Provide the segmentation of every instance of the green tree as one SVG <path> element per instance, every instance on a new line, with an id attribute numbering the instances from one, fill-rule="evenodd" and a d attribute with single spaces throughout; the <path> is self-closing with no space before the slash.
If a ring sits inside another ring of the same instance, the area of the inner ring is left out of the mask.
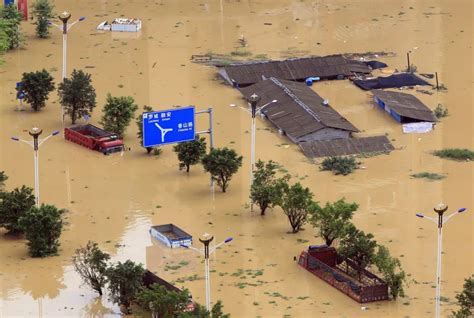
<path id="1" fill-rule="evenodd" d="M 177 314 L 184 312 L 191 301 L 191 295 L 187 289 L 178 292 L 174 291 L 168 291 L 165 287 L 158 284 L 154 284 L 149 288 L 144 288 L 139 292 L 137 293 L 136 300 L 137 302 L 142 308 L 151 312 L 153 317 L 168 318 L 173 318 L 177 316 Z"/>
<path id="2" fill-rule="evenodd" d="M 272 207 L 276 205 L 280 197 L 281 197 L 284 185 L 289 180 L 289 176 L 285 176 L 281 178 L 276 178 L 276 173 L 279 165 L 271 160 L 266 163 L 260 160 L 258 160 L 256 164 L 256 169 L 254 172 L 254 178 L 251 186 L 250 197 L 251 200 L 258 205 L 261 211 L 261 215 L 265 215 L 265 212 L 268 207 Z"/>
<path id="3" fill-rule="evenodd" d="M 107 278 L 105 275 L 110 257 L 110 255 L 100 250 L 97 243 L 89 241 L 85 247 L 81 247 L 76 250 L 72 260 L 75 269 L 85 284 L 101 295 L 103 294 L 102 290 L 106 284 Z"/>
<path id="4" fill-rule="evenodd" d="M 93 109 L 96 105 L 96 95 L 95 90 L 91 84 L 91 75 L 83 72 L 82 70 L 73 70 L 71 78 L 67 78 L 61 83 L 60 83 L 58 91 L 61 105 L 63 105 L 66 113 L 70 116 L 73 124 L 75 124 L 76 120 L 86 115 L 90 116 Z"/>
<path id="5" fill-rule="evenodd" d="M 465 279 L 463 286 L 463 291 L 459 293 L 455 296 L 460 307 L 460 309 L 456 311 L 452 311 L 455 318 L 466 318 L 473 317 L 474 313 L 474 275 L 469 278 Z"/>
<path id="6" fill-rule="evenodd" d="M 363 269 L 372 264 L 374 260 L 375 255 L 375 251 L 377 244 L 375 240 L 373 240 L 374 236 L 370 233 L 365 234 L 364 232 L 358 229 L 352 224 L 347 227 L 346 233 L 340 242 L 340 245 L 337 251 L 339 255 L 346 257 L 354 261 L 357 265 Z"/>
<path id="7" fill-rule="evenodd" d="M 8 177 L 5 173 L 4 171 L 0 171 L 0 194 L 3 189 L 5 181 L 9 178 Z"/>
<path id="8" fill-rule="evenodd" d="M 42 71 L 39 71 L 27 73 L 23 73 L 22 80 L 22 89 L 25 94 L 25 101 L 29 103 L 36 112 L 45 106 L 45 102 L 48 98 L 49 93 L 54 90 L 55 87 L 54 82 L 52 77 L 47 70 L 43 69 Z"/>
<path id="9" fill-rule="evenodd" d="M 28 187 L 22 186 L 21 188 L 17 188 L 10 192 L 0 192 L 0 225 L 6 228 L 9 232 L 9 234 L 17 235 L 23 233 L 23 229 L 19 222 L 20 218 L 26 215 L 29 210 L 35 205 L 35 196 L 32 194 L 33 190 Z"/>
<path id="10" fill-rule="evenodd" d="M 233 175 L 237 172 L 239 168 L 242 164 L 242 156 L 238 156 L 236 152 L 232 149 L 229 149 L 226 147 L 222 148 L 216 148 L 211 150 L 209 154 L 205 155 L 202 159 L 202 163 L 204 167 L 205 171 L 209 172 L 213 178 L 221 188 L 222 192 L 226 192 L 227 187 L 230 180 Z"/>
<path id="11" fill-rule="evenodd" d="M 312 200 L 313 195 L 308 187 L 305 188 L 298 182 L 291 186 L 286 181 L 282 186 L 282 192 L 277 204 L 281 207 L 286 216 L 288 217 L 293 233 L 297 233 L 307 221 L 308 215 L 315 207 L 315 204 Z"/>
<path id="12" fill-rule="evenodd" d="M 33 13 L 36 18 L 36 33 L 39 38 L 46 38 L 50 36 L 49 29 L 51 26 L 49 22 L 50 19 L 54 18 L 53 10 L 55 6 L 48 0 L 37 0 L 33 6 Z"/>
<path id="13" fill-rule="evenodd" d="M 135 300 L 137 293 L 142 289 L 142 278 L 145 272 L 142 264 L 136 264 L 129 260 L 128 260 L 123 263 L 119 262 L 116 264 L 111 266 L 107 269 L 106 274 L 108 281 L 108 285 L 110 296 L 110 300 L 114 303 L 123 306 L 124 311 L 128 314 L 131 301 Z"/>
<path id="14" fill-rule="evenodd" d="M 215 303 L 210 312 L 203 306 L 199 304 L 196 303 L 193 311 L 189 312 L 182 313 L 177 316 L 180 318 L 228 318 L 231 316 L 228 314 L 224 314 L 223 311 L 223 306 L 221 301 L 220 300 Z"/>
<path id="15" fill-rule="evenodd" d="M 13 4 L 4 6 L 0 11 L 0 15 L 1 27 L 6 35 L 6 40 L 7 50 L 18 48 L 21 44 L 23 39 L 20 29 L 20 25 L 23 18 L 22 13 L 18 10 L 16 5 Z"/>
<path id="16" fill-rule="evenodd" d="M 101 124 L 103 125 L 105 130 L 113 132 L 122 137 L 126 128 L 134 117 L 135 112 L 138 108 L 133 98 L 129 96 L 114 97 L 108 94 L 106 103 L 103 109 L 103 115 L 101 120 Z"/>
<path id="17" fill-rule="evenodd" d="M 354 157 L 334 156 L 336 157 L 329 157 L 324 159 L 321 164 L 320 170 L 325 171 L 332 171 L 336 175 L 347 175 L 351 173 L 356 169 L 357 169 L 359 164 L 356 161 Z"/>
<path id="18" fill-rule="evenodd" d="M 404 290 L 403 285 L 405 282 L 406 275 L 401 266 L 399 259 L 390 256 L 389 250 L 383 245 L 379 245 L 373 261 L 376 266 L 378 270 L 382 275 L 384 280 L 388 284 L 392 298 L 396 300 L 398 296 L 404 297 Z"/>
<path id="19" fill-rule="evenodd" d="M 354 212 L 358 209 L 358 205 L 355 203 L 346 203 L 344 198 L 343 198 L 333 203 L 327 202 L 326 204 L 322 209 L 317 203 L 310 214 L 310 222 L 318 231 L 319 236 L 325 240 L 325 245 L 330 246 L 337 239 L 343 237 L 349 225 Z"/>
<path id="20" fill-rule="evenodd" d="M 9 25 L 7 21 L 3 19 L 0 18 L 0 56 L 4 54 L 9 48 L 9 41 L 8 32 Z M 1 60 L 0 60 L 0 66 L 5 61 Z"/>
<path id="21" fill-rule="evenodd" d="M 138 130 L 137 133 L 137 137 L 139 138 L 140 144 L 143 148 L 143 113 L 148 112 L 152 112 L 153 110 L 150 106 L 145 105 L 143 108 L 144 112 L 138 116 L 137 115 L 136 122 Z M 144 147 L 147 151 L 147 152 L 149 155 L 154 148 L 154 147 Z"/>
<path id="22" fill-rule="evenodd" d="M 196 135 L 195 140 L 186 142 L 179 143 L 173 147 L 173 151 L 177 154 L 179 162 L 179 170 L 186 168 L 186 172 L 189 172 L 190 166 L 199 163 L 201 159 L 206 153 L 206 143 L 204 137 L 200 137 Z"/>
<path id="23" fill-rule="evenodd" d="M 62 231 L 63 225 L 62 215 L 64 211 L 57 208 L 55 206 L 42 204 L 40 208 L 32 207 L 24 216 L 20 218 L 19 223 L 26 234 L 26 238 L 28 241 L 29 250 L 32 257 L 45 257 L 45 256 L 57 254 L 59 245 L 60 245 L 59 239 Z"/>

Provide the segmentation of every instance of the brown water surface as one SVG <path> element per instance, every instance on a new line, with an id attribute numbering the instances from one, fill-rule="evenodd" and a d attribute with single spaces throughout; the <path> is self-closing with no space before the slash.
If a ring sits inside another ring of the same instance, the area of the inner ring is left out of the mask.
<path id="1" fill-rule="evenodd" d="M 452 220 L 445 229 L 442 294 L 450 300 L 441 304 L 444 317 L 455 308 L 452 302 L 464 279 L 473 273 L 474 163 L 445 161 L 431 155 L 429 151 L 450 147 L 474 148 L 473 75 L 473 3 L 469 0 L 370 1 L 366 0 L 302 1 L 298 0 L 144 1 L 74 1 L 56 0 L 57 11 L 70 10 L 74 17 L 87 16 L 87 20 L 72 29 L 69 36 L 68 69 L 84 69 L 91 73 L 99 100 L 91 122 L 98 123 L 106 93 L 133 96 L 139 105 L 151 105 L 156 109 L 167 109 L 174 105 L 196 105 L 197 109 L 215 108 L 215 145 L 232 147 L 244 156 L 244 166 L 232 180 L 228 193 L 211 195 L 208 177 L 200 166 L 193 166 L 189 175 L 180 171 L 171 146 L 166 146 L 159 157 L 147 156 L 136 140 L 136 125 L 129 126 L 125 142 L 132 150 L 121 155 L 103 156 L 57 137 L 50 140 L 40 148 L 41 201 L 69 209 L 66 229 L 61 238 L 60 256 L 34 260 L 28 256 L 25 241 L 0 235 L 0 317 L 104 317 L 118 315 L 119 310 L 104 298 L 101 302 L 93 292 L 82 286 L 71 265 L 71 257 L 75 249 L 90 240 L 95 241 L 116 260 L 133 259 L 169 281 L 197 274 L 200 279 L 177 284 L 191 290 L 195 300 L 204 304 L 203 265 L 197 256 L 186 250 L 170 250 L 152 241 L 148 232 L 150 226 L 173 222 L 197 238 L 206 231 L 214 234 L 218 242 L 232 235 L 235 240 L 212 257 L 212 300 L 223 299 L 226 311 L 237 317 L 428 317 L 433 315 L 436 254 L 436 230 L 434 225 L 413 216 L 418 212 L 432 213 L 432 207 L 443 200 L 452 208 L 467 207 L 469 212 Z M 239 49 L 276 58 L 309 54 L 322 55 L 344 52 L 388 51 L 397 53 L 396 57 L 379 58 L 395 70 L 405 68 L 405 53 L 412 49 L 411 59 L 421 73 L 437 72 L 449 91 L 428 95 L 410 91 L 433 109 L 439 102 L 449 108 L 449 114 L 431 134 L 403 135 L 399 124 L 374 106 L 368 93 L 360 90 L 347 81 L 316 82 L 313 88 L 362 131 L 361 135 L 387 134 L 398 149 L 391 154 L 361 160 L 365 168 L 345 177 L 319 171 L 318 166 L 305 159 L 301 152 L 270 125 L 259 120 L 257 124 L 257 158 L 276 160 L 315 194 L 315 199 L 322 203 L 344 197 L 361 205 L 354 217 L 356 226 L 371 233 L 401 260 L 411 282 L 406 290 L 407 296 L 396 301 L 372 303 L 363 312 L 360 305 L 296 265 L 292 259 L 309 245 L 322 243 L 309 224 L 298 234 L 288 234 L 290 227 L 281 210 L 276 208 L 263 217 L 248 208 L 250 120 L 248 114 L 232 104 L 247 107 L 238 92 L 215 79 L 215 69 L 189 62 L 191 55 L 211 52 L 227 54 L 235 50 L 242 35 L 248 42 L 248 47 Z M 12 135 L 28 138 L 25 130 L 38 124 L 46 133 L 61 128 L 59 105 L 55 92 L 42 112 L 16 111 L 14 86 L 23 72 L 47 68 L 59 82 L 61 71 L 61 34 L 55 30 L 49 40 L 34 39 L 34 26 L 29 22 L 23 25 L 27 40 L 27 47 L 4 55 L 5 64 L 0 67 L 0 170 L 5 170 L 10 178 L 7 183 L 8 189 L 25 184 L 33 187 L 32 151 L 28 146 L 10 141 Z M 139 35 L 100 33 L 94 29 L 101 21 L 120 16 L 142 18 L 144 28 Z M 433 182 L 410 178 L 411 174 L 424 171 L 446 174 L 448 178 Z M 206 129 L 207 118 L 202 114 L 198 121 L 199 129 Z M 183 266 L 174 270 L 168 267 L 184 261 Z M 245 278 L 236 274 L 239 269 L 246 271 Z"/>

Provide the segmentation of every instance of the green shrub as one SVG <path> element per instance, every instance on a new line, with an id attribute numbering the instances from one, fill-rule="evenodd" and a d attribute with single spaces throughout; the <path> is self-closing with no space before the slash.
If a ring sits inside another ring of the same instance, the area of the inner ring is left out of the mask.
<path id="1" fill-rule="evenodd" d="M 448 116 L 448 110 L 443 105 L 439 103 L 436 107 L 434 111 L 436 118 L 440 119 Z"/>
<path id="2" fill-rule="evenodd" d="M 449 159 L 459 161 L 470 160 L 474 160 L 474 151 L 473 151 L 466 149 L 449 148 L 449 149 L 438 150 L 433 152 L 433 155 L 437 156 L 441 158 Z"/>
<path id="3" fill-rule="evenodd" d="M 445 178 L 445 176 L 440 174 L 434 173 L 425 172 L 421 172 L 421 173 L 412 174 L 411 176 L 415 178 L 422 178 L 430 180 L 440 180 Z"/>
<path id="4" fill-rule="evenodd" d="M 320 170 L 325 171 L 333 171 L 337 175 L 347 175 L 351 173 L 358 168 L 358 164 L 355 159 L 356 158 L 350 157 L 335 156 L 333 157 L 329 157 L 323 160 Z"/>

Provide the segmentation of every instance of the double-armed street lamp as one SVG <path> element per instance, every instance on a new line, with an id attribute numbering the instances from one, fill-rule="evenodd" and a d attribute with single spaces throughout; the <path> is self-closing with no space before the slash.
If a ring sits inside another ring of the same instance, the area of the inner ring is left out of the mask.
<path id="1" fill-rule="evenodd" d="M 179 245 L 184 248 L 190 249 L 204 256 L 205 272 L 205 284 L 206 304 L 206 308 L 209 312 L 211 309 L 211 300 L 210 277 L 210 272 L 209 255 L 213 254 L 219 247 L 232 241 L 234 239 L 231 237 L 227 238 L 227 239 L 211 248 L 209 246 L 211 242 L 215 238 L 211 235 L 207 233 L 204 233 L 199 240 L 204 246 L 204 248 L 200 249 L 191 246 L 183 245 Z"/>
<path id="2" fill-rule="evenodd" d="M 443 225 L 450 219 L 454 216 L 467 210 L 465 208 L 461 208 L 456 211 L 443 220 L 444 213 L 448 210 L 448 206 L 441 203 L 433 209 L 438 216 L 439 217 L 435 218 L 426 216 L 420 213 L 416 214 L 417 217 L 426 219 L 431 221 L 437 224 L 438 229 L 437 246 L 437 259 L 436 282 L 436 287 L 435 310 L 435 318 L 440 318 L 440 308 L 441 286 L 441 282 L 442 250 L 442 233 Z"/>
<path id="3" fill-rule="evenodd" d="M 50 138 L 54 136 L 59 134 L 59 130 L 55 131 L 45 138 L 40 140 L 39 137 L 42 133 L 42 128 L 34 127 L 29 130 L 29 135 L 33 137 L 33 141 L 28 141 L 21 139 L 17 137 L 10 137 L 14 141 L 18 141 L 23 142 L 33 147 L 34 151 L 34 169 L 35 181 L 34 185 L 35 201 L 36 206 L 39 207 L 40 201 L 40 196 L 39 173 L 39 161 L 38 163 L 39 155 L 39 147 L 46 141 Z"/>
<path id="4" fill-rule="evenodd" d="M 277 102 L 277 100 L 273 100 L 262 106 L 257 109 L 257 105 L 262 98 L 255 93 L 250 96 L 248 100 L 250 104 L 252 120 L 251 125 L 251 153 L 250 176 L 250 185 L 252 185 L 254 177 L 255 161 L 255 155 L 256 133 L 256 124 L 255 119 L 256 115 L 260 113 L 264 108 L 273 103 Z M 251 203 L 251 210 L 253 213 L 253 200 Z"/>

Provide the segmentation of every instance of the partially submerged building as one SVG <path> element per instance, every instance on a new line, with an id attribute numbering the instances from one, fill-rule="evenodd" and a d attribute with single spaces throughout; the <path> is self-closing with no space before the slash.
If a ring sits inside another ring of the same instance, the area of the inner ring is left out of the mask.
<path id="1" fill-rule="evenodd" d="M 432 123 L 437 121 L 437 119 L 432 111 L 417 98 L 413 95 L 399 92 L 376 90 L 372 90 L 375 102 L 379 107 L 385 111 L 398 122 L 403 124 L 408 123 L 427 122 Z"/>
<path id="2" fill-rule="evenodd" d="M 413 74 L 409 73 L 401 73 L 385 77 L 379 77 L 372 79 L 354 80 L 354 84 L 362 89 L 367 90 L 379 89 L 392 88 L 397 88 L 414 86 L 421 85 L 432 85 Z"/>
<path id="3" fill-rule="evenodd" d="M 330 140 L 315 141 L 303 142 L 299 144 L 304 154 L 309 158 L 315 158 L 337 156 L 341 156 L 361 154 L 375 154 L 388 153 L 394 150 L 394 147 L 386 136 L 372 136 L 370 137 L 353 138 Z"/>
<path id="4" fill-rule="evenodd" d="M 284 134 L 292 141 L 296 143 L 305 142 L 316 140 L 328 140 L 349 138 L 353 132 L 360 131 L 330 106 L 325 100 L 304 84 L 285 80 L 281 80 L 272 77 L 248 87 L 240 89 L 241 93 L 248 99 L 251 95 L 255 93 L 261 97 L 257 107 L 265 106 L 260 110 L 262 114 L 279 129 L 280 133 Z M 273 100 L 277 100 L 277 102 L 265 105 Z"/>
<path id="5" fill-rule="evenodd" d="M 303 81 L 309 77 L 318 77 L 322 80 L 327 79 L 341 79 L 346 78 L 355 74 L 369 74 L 372 70 L 366 63 L 347 59 L 341 55 L 334 55 L 334 56 L 299 58 L 290 59 L 282 61 L 274 61 L 254 62 L 238 64 L 234 64 L 224 67 L 219 70 L 219 74 L 231 85 L 237 87 L 245 87 L 259 82 L 267 78 L 274 77 L 280 79 L 294 81 Z"/>
<path id="6" fill-rule="evenodd" d="M 110 23 L 106 21 L 101 22 L 97 27 L 97 30 L 109 31 L 122 32 L 136 32 L 140 31 L 142 27 L 142 23 L 141 20 L 134 18 L 130 19 L 124 18 L 116 18 Z"/>

